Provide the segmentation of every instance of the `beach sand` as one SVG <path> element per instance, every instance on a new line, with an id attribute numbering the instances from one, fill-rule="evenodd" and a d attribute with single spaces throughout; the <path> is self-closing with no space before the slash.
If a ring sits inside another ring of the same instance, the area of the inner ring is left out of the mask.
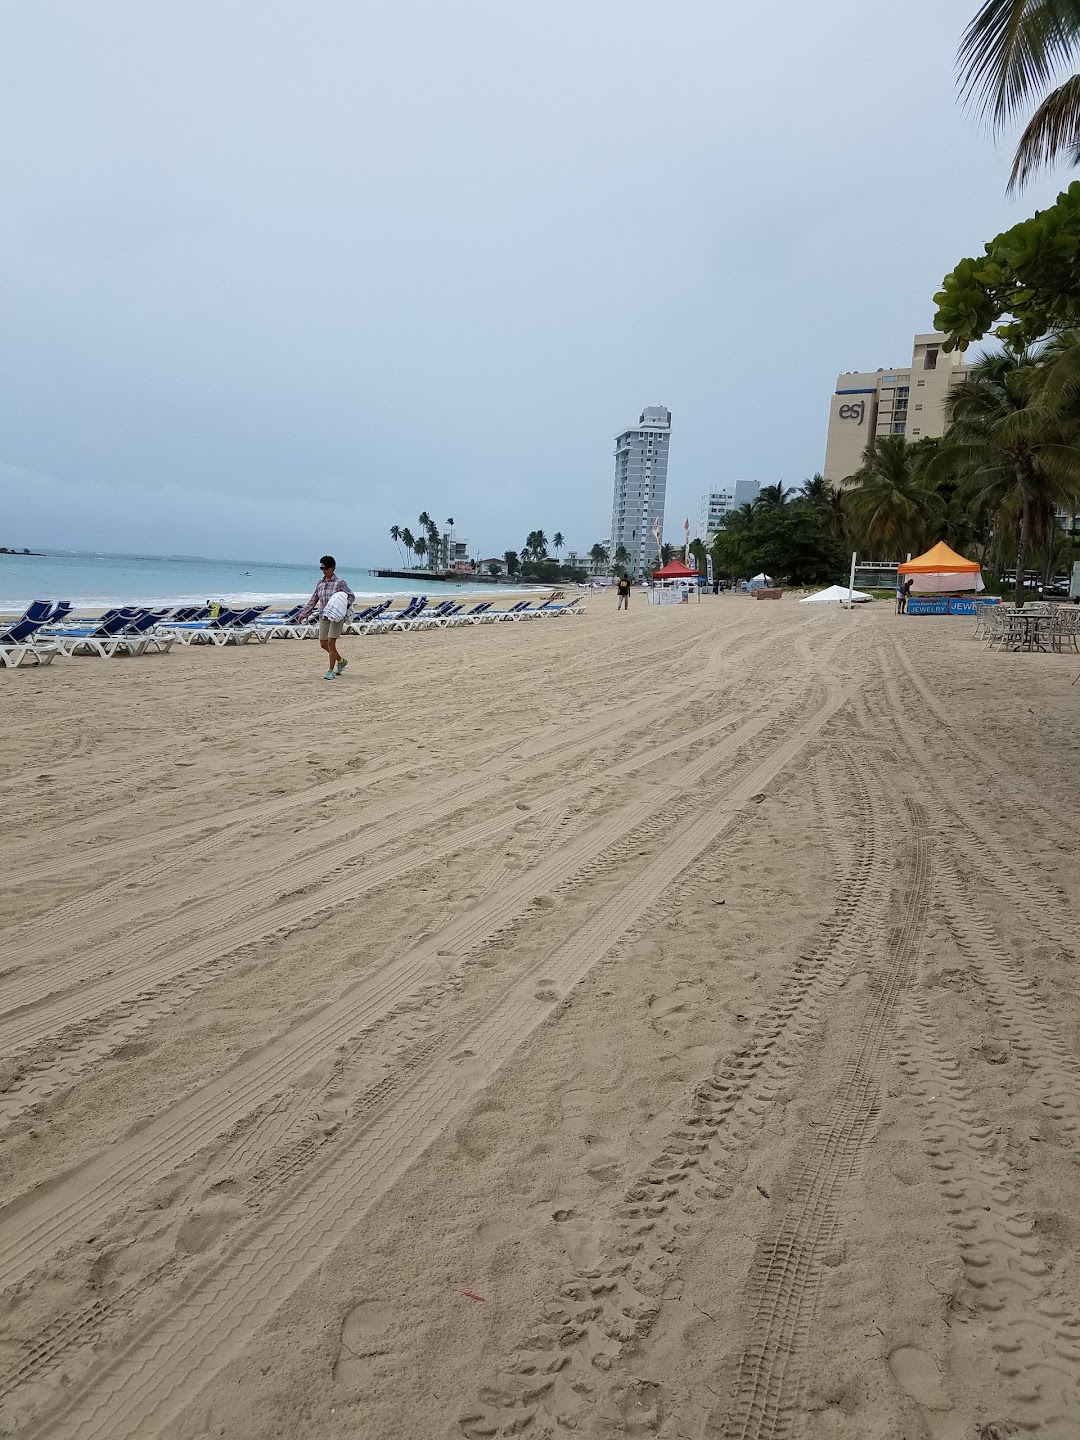
<path id="1" fill-rule="evenodd" d="M 296 641 L 105 662 L 84 659 L 0 675 L 4 941 L 0 971 L 0 1432 L 67 1440 L 625 1436 L 878 1440 L 1080 1434 L 1080 1042 L 1076 656 L 987 654 L 964 619 L 897 619 L 882 603 L 849 613 L 727 597 L 650 610 L 635 595 L 629 616 L 594 598 L 583 618 L 344 641 L 347 675 L 324 683 L 318 648 Z"/>

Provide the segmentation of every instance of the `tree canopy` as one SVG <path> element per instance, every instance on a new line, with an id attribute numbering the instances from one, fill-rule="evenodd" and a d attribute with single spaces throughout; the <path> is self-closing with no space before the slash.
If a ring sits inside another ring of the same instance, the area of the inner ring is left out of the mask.
<path id="1" fill-rule="evenodd" d="M 1031 344 L 1052 332 L 1080 325 L 1080 180 L 1059 195 L 1056 203 L 998 235 L 985 246 L 982 257 L 961 259 L 944 279 L 942 289 L 934 297 L 937 308 L 934 327 L 946 334 L 945 350 L 961 349 L 990 333 L 1014 346 Z"/>

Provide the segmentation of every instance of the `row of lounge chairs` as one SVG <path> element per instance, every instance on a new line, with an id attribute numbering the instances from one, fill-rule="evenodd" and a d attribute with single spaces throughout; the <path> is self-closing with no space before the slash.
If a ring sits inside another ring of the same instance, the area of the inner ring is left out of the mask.
<path id="1" fill-rule="evenodd" d="M 236 609 L 220 608 L 215 615 L 208 606 L 190 606 L 156 610 L 145 607 L 119 607 L 91 620 L 78 621 L 69 602 L 35 601 L 19 619 L 6 624 L 0 620 L 0 666 L 16 666 L 26 663 L 48 664 L 58 656 L 89 654 L 102 658 L 168 651 L 173 645 L 265 643 L 272 638 L 312 638 L 318 635 L 318 621 L 298 620 L 303 606 L 273 612 L 266 605 Z M 462 603 L 449 600 L 431 606 L 427 596 L 413 596 L 403 608 L 395 608 L 389 599 L 363 608 L 345 622 L 344 633 L 362 635 L 526 620 L 580 613 L 580 599 L 564 604 L 552 600 L 536 606 L 525 600 L 501 610 L 490 600 L 468 608 Z"/>

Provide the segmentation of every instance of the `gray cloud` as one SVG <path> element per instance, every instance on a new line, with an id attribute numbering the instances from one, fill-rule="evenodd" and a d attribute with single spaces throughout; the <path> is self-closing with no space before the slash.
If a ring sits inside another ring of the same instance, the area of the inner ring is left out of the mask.
<path id="1" fill-rule="evenodd" d="M 4 11 L 0 27 L 0 286 L 6 542 L 305 560 L 327 545 L 361 561 L 393 554 L 385 530 L 429 507 L 490 554 L 539 525 L 585 547 L 608 530 L 612 436 L 650 402 L 674 410 L 667 532 L 674 535 L 705 485 L 720 477 L 799 480 L 822 463 L 828 393 L 837 370 L 904 362 L 913 331 L 930 326 L 932 292 L 953 261 L 1057 193 L 1052 181 L 1015 203 L 1003 199 L 1007 159 L 955 106 L 950 62 L 963 14 L 914 0 L 901 17 L 858 0 L 738 7 L 713 0 L 520 0 L 398 0 L 387 2 L 45 1 Z"/>

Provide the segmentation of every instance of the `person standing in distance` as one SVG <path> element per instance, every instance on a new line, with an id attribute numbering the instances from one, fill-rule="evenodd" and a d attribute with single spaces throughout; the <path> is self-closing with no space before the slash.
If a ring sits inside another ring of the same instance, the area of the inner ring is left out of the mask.
<path id="1" fill-rule="evenodd" d="M 332 680 L 340 676 L 348 662 L 338 653 L 337 640 L 341 635 L 346 616 L 354 604 L 355 596 L 344 580 L 336 576 L 336 562 L 333 556 L 325 555 L 319 560 L 322 576 L 312 596 L 297 618 L 297 623 L 301 622 L 313 611 L 317 610 L 319 618 L 319 645 L 327 652 L 330 667 L 323 678 Z M 344 594 L 344 601 L 332 598 Z"/>
<path id="2" fill-rule="evenodd" d="M 617 610 L 628 609 L 629 596 L 631 588 L 631 583 L 629 579 L 628 574 L 624 571 L 618 582 L 617 590 L 618 594 Z"/>

